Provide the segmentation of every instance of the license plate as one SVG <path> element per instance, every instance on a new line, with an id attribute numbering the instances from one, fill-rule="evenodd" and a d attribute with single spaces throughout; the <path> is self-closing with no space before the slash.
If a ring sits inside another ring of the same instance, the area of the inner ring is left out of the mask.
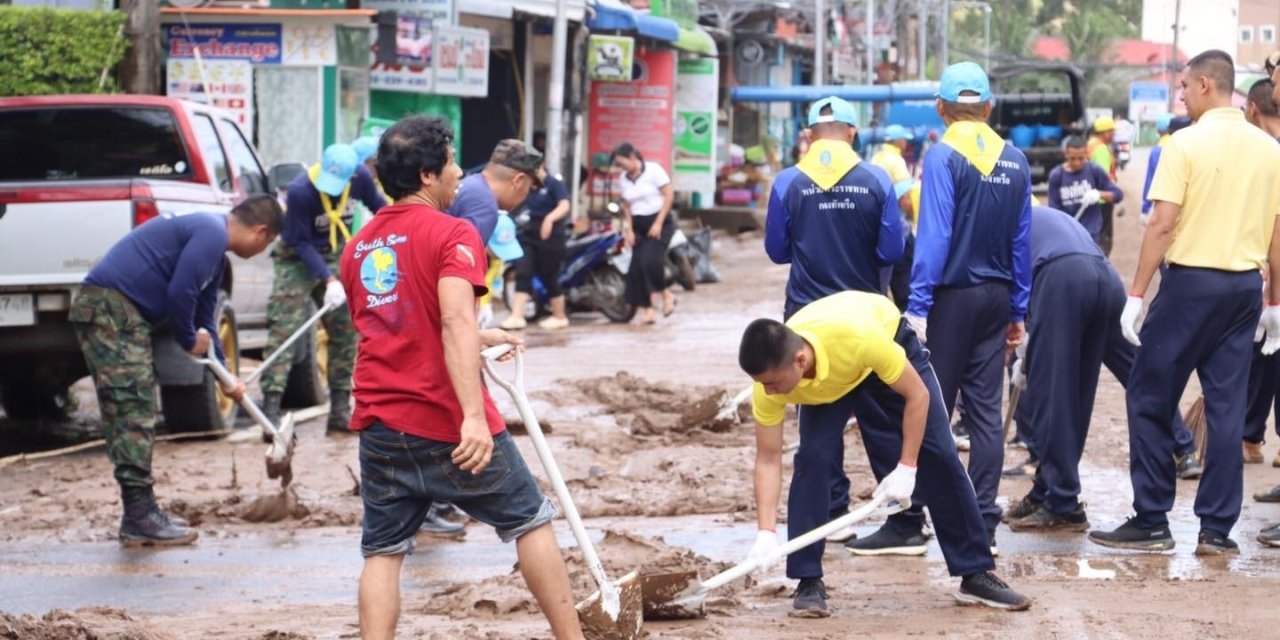
<path id="1" fill-rule="evenodd" d="M 30 294 L 16 294 L 12 295 L 0 295 L 0 326 L 29 326 L 35 324 L 35 317 L 34 295 Z"/>

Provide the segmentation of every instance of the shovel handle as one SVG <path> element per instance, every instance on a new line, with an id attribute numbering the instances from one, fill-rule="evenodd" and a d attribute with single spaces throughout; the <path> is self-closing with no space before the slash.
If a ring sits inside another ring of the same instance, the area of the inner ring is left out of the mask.
<path id="1" fill-rule="evenodd" d="M 279 437 L 278 429 L 273 425 L 256 405 L 245 396 L 239 402 L 240 406 L 265 430 L 275 437 Z M 235 377 L 215 358 L 208 357 L 204 358 L 195 358 L 196 362 L 210 368 L 218 380 L 225 386 L 231 386 L 235 384 Z"/>
<path id="2" fill-rule="evenodd" d="M 522 350 L 515 350 L 515 372 L 514 384 L 498 375 L 495 370 L 494 360 L 512 351 L 515 347 L 509 343 L 484 350 L 482 354 L 485 371 L 494 382 L 510 394 L 515 403 L 541 463 L 555 492 L 583 555 L 584 560 L 592 574 L 603 597 L 607 593 L 617 594 L 617 588 L 609 582 L 561 473 L 524 391 L 524 367 Z"/>
<path id="3" fill-rule="evenodd" d="M 250 384 L 259 377 L 306 332 L 324 315 L 337 307 L 326 304 L 308 319 L 268 357 L 244 380 L 246 385 Z"/>
<path id="4" fill-rule="evenodd" d="M 774 554 L 784 557 L 813 544 L 840 530 L 852 525 L 878 512 L 889 515 L 905 510 L 909 505 L 897 503 L 884 507 L 885 496 L 876 496 L 859 508 L 801 535 L 790 539 L 775 549 Z M 702 582 L 700 591 L 706 591 L 717 588 L 753 572 L 760 564 L 754 560 L 749 559 L 733 567 Z"/>

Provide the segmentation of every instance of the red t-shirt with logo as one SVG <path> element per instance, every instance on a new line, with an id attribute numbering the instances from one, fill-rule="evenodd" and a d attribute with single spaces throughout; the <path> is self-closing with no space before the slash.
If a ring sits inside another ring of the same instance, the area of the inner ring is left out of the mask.
<path id="1" fill-rule="evenodd" d="M 473 285 L 478 296 L 485 294 L 485 252 L 476 229 L 467 221 L 450 217 L 424 204 L 386 206 L 347 244 L 340 262 L 341 281 L 348 296 L 348 306 L 360 338 L 354 374 L 352 430 L 364 430 L 377 421 L 397 431 L 441 442 L 459 443 L 463 414 L 445 363 L 438 284 L 443 277 L 460 277 Z M 484 395 L 485 411 L 491 434 L 498 434 L 506 427 L 486 388 Z"/>

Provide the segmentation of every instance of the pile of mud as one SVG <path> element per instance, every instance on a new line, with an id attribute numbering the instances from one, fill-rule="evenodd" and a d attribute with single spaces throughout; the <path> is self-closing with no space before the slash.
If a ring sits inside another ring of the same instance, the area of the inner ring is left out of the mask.
<path id="1" fill-rule="evenodd" d="M 496 618 L 518 613 L 537 615 L 540 611 L 516 566 L 510 574 L 471 583 L 456 583 L 430 595 L 426 604 L 417 609 L 417 613 L 446 616 L 453 619 Z M 641 576 L 692 571 L 706 578 L 727 568 L 728 564 L 714 562 L 685 548 L 671 546 L 660 540 L 607 530 L 604 539 L 595 547 L 609 577 L 616 580 L 631 571 L 638 570 Z M 573 548 L 564 552 L 575 597 L 579 602 L 599 590 L 578 549 Z M 725 586 L 709 604 L 716 611 L 738 606 L 732 596 L 742 589 L 743 582 Z"/>
<path id="2" fill-rule="evenodd" d="M 90 607 L 69 611 L 55 609 L 41 617 L 30 615 L 16 616 L 0 613 L 0 639 L 5 640 L 175 640 L 176 636 L 153 628 L 138 621 L 122 610 L 102 607 Z"/>
<path id="3" fill-rule="evenodd" d="M 338 503 L 327 502 L 308 505 L 299 498 L 295 489 L 291 488 L 277 493 L 265 494 L 250 498 L 235 493 L 222 499 L 199 502 L 176 499 L 168 502 L 167 508 L 171 513 L 183 517 L 193 526 L 239 522 L 256 523 L 273 523 L 287 520 L 298 521 L 303 527 L 338 526 L 353 526 L 359 523 L 361 515 L 361 506 L 358 499 L 343 500 Z"/>
<path id="4" fill-rule="evenodd" d="M 722 413 L 722 408 L 732 400 L 731 395 L 722 389 L 711 387 L 685 387 L 662 382 L 649 381 L 626 372 L 620 372 L 615 375 L 597 378 L 560 381 L 577 391 L 585 398 L 601 405 L 635 436 L 693 435 L 699 432 L 726 433 L 749 416 L 749 408 L 746 416 L 742 415 L 742 407 L 732 408 Z"/>

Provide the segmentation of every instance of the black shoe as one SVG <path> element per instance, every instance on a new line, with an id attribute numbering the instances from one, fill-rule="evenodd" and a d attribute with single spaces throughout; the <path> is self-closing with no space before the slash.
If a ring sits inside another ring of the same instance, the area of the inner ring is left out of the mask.
<path id="1" fill-rule="evenodd" d="M 1123 525 L 1111 531 L 1094 531 L 1089 533 L 1089 540 L 1105 547 L 1146 551 L 1167 551 L 1175 548 L 1175 544 L 1167 524 L 1154 528 L 1144 528 L 1138 525 L 1136 516 L 1126 521 Z"/>
<path id="2" fill-rule="evenodd" d="M 1007 509 L 1002 514 L 1002 522 L 1007 523 L 1015 519 L 1025 518 L 1033 513 L 1040 508 L 1042 502 L 1032 499 L 1029 494 Z"/>
<path id="3" fill-rule="evenodd" d="M 1261 491 L 1254 494 L 1253 498 L 1255 501 L 1267 503 L 1276 503 L 1280 502 L 1280 485 L 1276 485 L 1265 491 Z"/>
<path id="4" fill-rule="evenodd" d="M 1256 538 L 1258 542 L 1266 546 L 1275 547 L 1280 547 L 1280 523 L 1274 523 L 1263 528 Z"/>
<path id="5" fill-rule="evenodd" d="M 350 390 L 330 389 L 330 409 L 326 427 L 326 434 L 344 435 L 353 433 L 349 429 L 351 414 L 350 400 L 351 394 Z"/>
<path id="6" fill-rule="evenodd" d="M 849 541 L 844 545 L 852 554 L 860 556 L 892 555 L 911 556 L 923 556 L 927 551 L 927 539 L 920 533 L 905 535 L 900 533 L 885 525 L 870 536 Z"/>
<path id="7" fill-rule="evenodd" d="M 1013 611 L 1027 610 L 1031 605 L 1031 600 L 1016 591 L 989 571 L 964 577 L 959 590 L 954 596 L 959 603 L 966 605 L 979 604 L 998 609 Z"/>
<path id="8" fill-rule="evenodd" d="M 794 595 L 793 608 L 787 615 L 798 618 L 823 618 L 831 616 L 827 604 L 827 592 L 821 578 L 802 578 Z"/>
<path id="9" fill-rule="evenodd" d="M 1200 556 L 1213 556 L 1239 552 L 1238 544 L 1225 535 L 1209 530 L 1202 530 L 1199 534 L 1197 546 L 1195 550 L 1195 555 Z"/>
<path id="10" fill-rule="evenodd" d="M 1177 476 L 1180 479 L 1196 479 L 1200 477 L 1202 473 L 1202 466 L 1195 451 L 1175 457 Z M 1280 501 L 1279 496 L 1276 501 Z"/>
<path id="11" fill-rule="evenodd" d="M 1015 532 L 1040 530 L 1045 531 L 1049 530 L 1082 532 L 1087 531 L 1090 526 L 1083 504 L 1067 514 L 1056 514 L 1049 510 L 1047 506 L 1043 505 L 1030 515 L 1009 521 L 1008 526 Z"/>
<path id="12" fill-rule="evenodd" d="M 443 515 L 443 507 L 433 502 L 419 530 L 428 535 L 439 537 L 457 538 L 465 535 L 465 524 L 457 523 L 447 519 Z"/>
<path id="13" fill-rule="evenodd" d="M 280 426 L 282 393 L 264 392 L 263 400 L 262 411 L 268 422 L 277 427 Z M 269 445 L 272 441 L 272 435 L 263 428 L 262 441 Z"/>
<path id="14" fill-rule="evenodd" d="M 1024 462 L 1013 465 L 1003 470 L 1001 475 L 1005 477 L 1020 477 L 1033 476 L 1038 465 L 1038 461 L 1033 456 L 1029 456 Z"/>
<path id="15" fill-rule="evenodd" d="M 170 519 L 155 503 L 154 495 L 150 487 L 143 488 L 134 487 L 123 489 L 124 512 L 118 534 L 122 544 L 126 546 L 162 546 L 185 545 L 192 543 L 199 537 L 197 531 L 174 524 Z"/>

